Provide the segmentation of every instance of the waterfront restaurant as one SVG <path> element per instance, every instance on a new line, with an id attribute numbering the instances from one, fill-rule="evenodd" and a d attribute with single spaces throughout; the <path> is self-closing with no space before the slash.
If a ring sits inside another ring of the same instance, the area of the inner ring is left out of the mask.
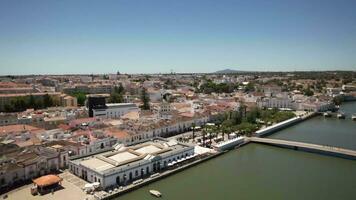
<path id="1" fill-rule="evenodd" d="M 109 151 L 92 156 L 88 156 L 75 159 L 69 162 L 69 170 L 74 174 L 89 182 L 99 182 L 101 187 L 105 189 L 129 184 L 136 180 L 144 178 L 167 168 L 169 163 L 194 155 L 194 146 L 180 143 L 174 140 L 168 140 L 161 138 L 155 138 L 157 139 L 129 147 L 122 147 L 117 150 Z"/>

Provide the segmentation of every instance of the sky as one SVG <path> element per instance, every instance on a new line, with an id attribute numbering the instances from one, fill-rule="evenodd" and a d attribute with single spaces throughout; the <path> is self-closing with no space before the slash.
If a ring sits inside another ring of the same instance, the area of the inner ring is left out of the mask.
<path id="1" fill-rule="evenodd" d="M 127 73 L 212 72 L 228 68 L 247 71 L 288 71 L 311 70 L 356 70 L 356 0 L 350 0 L 209 0 L 81 0 L 0 0 L 0 75 L 96 73 Z"/>

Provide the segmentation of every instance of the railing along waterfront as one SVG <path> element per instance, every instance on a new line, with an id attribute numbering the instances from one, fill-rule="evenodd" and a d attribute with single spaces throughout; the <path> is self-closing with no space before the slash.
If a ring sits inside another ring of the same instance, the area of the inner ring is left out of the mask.
<path id="1" fill-rule="evenodd" d="M 297 150 L 301 150 L 309 152 L 319 153 L 329 155 L 345 158 L 350 159 L 355 159 L 356 161 L 356 151 L 354 150 L 347 149 L 325 145 L 314 144 L 301 142 L 289 141 L 277 139 L 262 138 L 256 137 L 250 137 L 245 139 L 248 141 L 258 143 L 268 144 L 276 146 L 284 147 L 293 149 Z"/>

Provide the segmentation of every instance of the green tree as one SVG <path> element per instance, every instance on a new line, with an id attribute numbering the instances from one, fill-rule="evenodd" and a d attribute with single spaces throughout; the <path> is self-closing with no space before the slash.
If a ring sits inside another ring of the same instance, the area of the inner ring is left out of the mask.
<path id="1" fill-rule="evenodd" d="M 245 86 L 245 90 L 244 88 L 245 92 L 251 92 L 255 91 L 255 87 L 253 83 L 251 82 L 250 82 Z"/>
<path id="2" fill-rule="evenodd" d="M 195 131 L 196 125 L 193 121 L 192 126 L 192 136 L 194 142 L 195 136 Z"/>
<path id="3" fill-rule="evenodd" d="M 149 110 L 150 108 L 150 103 L 149 105 L 150 100 L 146 90 L 147 89 L 143 88 L 141 94 L 141 101 L 143 102 L 142 109 L 145 110 Z"/>
<path id="4" fill-rule="evenodd" d="M 85 104 L 86 98 L 86 93 L 78 92 L 70 94 L 78 99 L 77 100 L 78 105 L 84 106 L 83 105 Z"/>
<path id="5" fill-rule="evenodd" d="M 121 83 L 119 86 L 115 86 L 113 91 L 110 95 L 109 101 L 112 103 L 122 103 L 123 101 L 123 95 L 125 92 L 123 87 Z"/>
<path id="6" fill-rule="evenodd" d="M 28 101 L 27 106 L 36 110 L 37 109 L 39 108 L 36 102 L 36 100 L 33 95 L 31 95 L 28 97 Z"/>
<path id="7" fill-rule="evenodd" d="M 335 96 L 333 99 L 333 103 L 336 105 L 341 105 L 341 104 L 343 100 L 344 99 L 340 96 Z"/>
<path id="8" fill-rule="evenodd" d="M 204 127 L 202 131 L 202 135 L 203 137 L 202 138 L 203 146 L 205 146 L 205 138 L 207 131 L 206 127 Z"/>
<path id="9" fill-rule="evenodd" d="M 304 95 L 309 96 L 313 96 L 314 94 L 314 93 L 311 89 L 309 85 L 304 91 Z"/>
<path id="10" fill-rule="evenodd" d="M 111 103 L 122 103 L 123 101 L 123 97 L 121 93 L 116 93 L 114 92 L 110 94 L 110 98 L 109 99 Z"/>
<path id="11" fill-rule="evenodd" d="M 53 106 L 53 102 L 52 98 L 49 94 L 45 94 L 43 98 L 43 101 L 44 107 L 47 107 L 45 108 Z"/>

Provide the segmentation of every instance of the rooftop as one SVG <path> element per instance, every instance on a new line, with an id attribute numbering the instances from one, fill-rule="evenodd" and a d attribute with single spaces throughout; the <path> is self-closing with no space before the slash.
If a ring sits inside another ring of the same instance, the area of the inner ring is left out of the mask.
<path id="1" fill-rule="evenodd" d="M 191 146 L 179 143 L 175 141 L 169 141 L 160 138 L 155 140 L 139 144 L 134 146 L 128 147 L 115 151 L 110 151 L 98 154 L 93 156 L 84 157 L 71 161 L 78 164 L 79 164 L 96 171 L 103 173 L 108 172 L 116 168 L 123 168 L 131 166 L 152 158 L 156 156 L 191 147 Z"/>

